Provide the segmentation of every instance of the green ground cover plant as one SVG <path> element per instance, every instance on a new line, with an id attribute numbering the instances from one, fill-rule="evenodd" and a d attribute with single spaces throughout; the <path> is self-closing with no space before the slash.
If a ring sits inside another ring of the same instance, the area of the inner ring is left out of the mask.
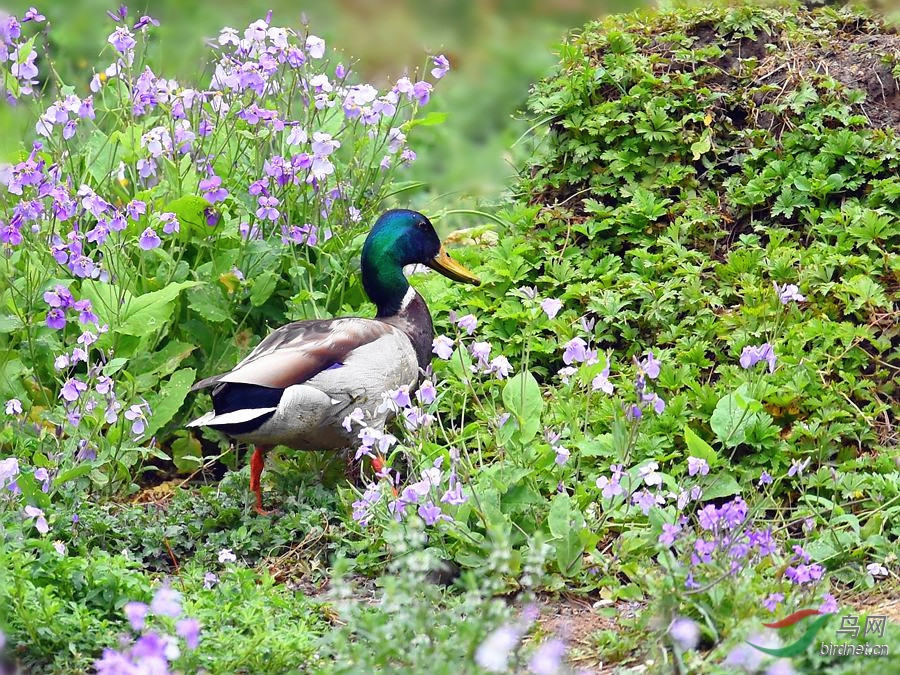
<path id="1" fill-rule="evenodd" d="M 0 623 L 8 661 L 39 672 L 409 672 L 562 672 L 609 662 L 653 672 L 852 672 L 862 662 L 808 651 L 783 659 L 752 650 L 744 641 L 775 648 L 800 638 L 804 625 L 773 632 L 760 626 L 807 607 L 828 614 L 884 614 L 897 594 L 900 476 L 897 432 L 900 290 L 896 84 L 900 38 L 884 21 L 858 9 L 738 4 L 618 16 L 584 26 L 561 45 L 559 66 L 531 90 L 528 106 L 543 142 L 502 205 L 481 213 L 454 255 L 483 279 L 479 290 L 450 286 L 419 270 L 411 274 L 435 316 L 434 362 L 419 389 L 384 392 L 398 422 L 382 432 L 351 413 L 361 443 L 344 456 L 275 452 L 266 475 L 283 506 L 272 520 L 251 515 L 243 451 L 215 433 L 182 429 L 204 404 L 188 392 L 193 382 L 231 366 L 273 327 L 294 319 L 372 313 L 355 271 L 362 238 L 379 210 L 407 199 L 404 165 L 416 160 L 416 135 L 442 122 L 429 98 L 452 68 L 440 55 L 385 90 L 361 82 L 306 25 L 283 29 L 270 16 L 214 40 L 212 80 L 181 85 L 154 72 L 141 54 L 154 21 L 118 13 L 89 92 L 58 82 L 50 100 L 35 98 L 34 128 L 15 163 L 0 170 L 0 513 Z M 6 93 L 27 106 L 37 72 L 40 17 L 0 25 Z M 609 621 L 575 637 L 553 630 L 547 607 L 575 593 Z M 881 637 L 893 649 L 900 646 L 900 629 L 892 622 Z M 874 659 L 866 670 L 892 673 L 886 660 Z"/>

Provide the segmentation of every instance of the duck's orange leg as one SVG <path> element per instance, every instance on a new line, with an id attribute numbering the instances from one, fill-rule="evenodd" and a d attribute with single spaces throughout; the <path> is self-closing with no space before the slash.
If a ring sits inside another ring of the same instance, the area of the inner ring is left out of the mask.
<path id="1" fill-rule="evenodd" d="M 259 515 L 266 516 L 270 515 L 274 512 L 263 509 L 262 504 L 262 500 L 261 483 L 260 479 L 264 466 L 265 453 L 266 449 L 261 446 L 255 446 L 250 462 L 250 488 L 256 497 L 256 503 L 254 509 Z"/>

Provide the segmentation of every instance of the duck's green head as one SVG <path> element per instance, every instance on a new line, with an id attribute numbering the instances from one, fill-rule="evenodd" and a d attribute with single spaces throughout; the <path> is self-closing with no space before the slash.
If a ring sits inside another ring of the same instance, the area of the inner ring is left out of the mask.
<path id="1" fill-rule="evenodd" d="M 409 286 L 402 271 L 404 266 L 414 264 L 424 264 L 453 280 L 477 285 L 481 282 L 468 270 L 450 257 L 444 248 L 430 221 L 422 214 L 412 210 L 397 209 L 386 212 L 379 217 L 364 244 L 362 254 L 362 279 L 365 290 L 378 308 L 378 316 L 389 316 L 397 311 Z"/>

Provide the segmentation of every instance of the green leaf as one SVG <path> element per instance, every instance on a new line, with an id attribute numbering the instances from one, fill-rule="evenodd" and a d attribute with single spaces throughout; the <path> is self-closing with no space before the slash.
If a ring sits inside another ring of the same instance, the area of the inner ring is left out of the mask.
<path id="1" fill-rule="evenodd" d="M 544 404 L 538 383 L 530 372 L 526 371 L 516 375 L 509 380 L 502 391 L 502 399 L 506 408 L 516 419 L 519 429 L 518 439 L 522 444 L 529 441 L 538 433 L 540 426 L 540 419 Z"/>
<path id="2" fill-rule="evenodd" d="M 185 238 L 189 238 L 192 232 L 204 232 L 210 229 L 206 222 L 206 210 L 213 206 L 210 202 L 202 197 L 195 195 L 185 195 L 170 202 L 165 206 L 165 210 L 175 213 L 179 221 L 180 227 L 180 234 Z"/>
<path id="3" fill-rule="evenodd" d="M 203 464 L 202 447 L 200 441 L 190 434 L 185 434 L 171 443 L 172 455 L 172 459 L 178 471 L 187 472 L 195 470 Z"/>
<path id="4" fill-rule="evenodd" d="M 559 493 L 552 500 L 550 509 L 548 515 L 548 526 L 551 534 L 555 537 L 562 537 L 570 531 L 573 511 L 571 503 L 571 499 L 567 494 Z"/>
<path id="5" fill-rule="evenodd" d="M 714 449 L 694 432 L 689 427 L 684 426 L 684 439 L 690 455 L 705 460 L 711 468 L 718 463 L 718 457 Z"/>
<path id="6" fill-rule="evenodd" d="M 94 468 L 90 462 L 83 462 L 83 463 L 64 471 L 57 475 L 53 482 L 56 487 L 59 487 L 70 481 L 89 474 Z"/>
<path id="7" fill-rule="evenodd" d="M 433 111 L 420 118 L 413 119 L 404 126 L 408 129 L 411 129 L 417 126 L 435 126 L 443 124 L 446 120 L 449 113 Z"/>
<path id="8" fill-rule="evenodd" d="M 154 434 L 172 419 L 181 407 L 195 380 L 196 371 L 192 368 L 187 368 L 175 372 L 161 388 L 156 396 L 148 397 L 152 411 L 144 435 L 148 438 Z"/>
<path id="9" fill-rule="evenodd" d="M 706 501 L 725 497 L 741 493 L 741 486 L 731 473 L 719 473 L 713 477 L 711 485 L 703 489 L 702 499 Z"/>
<path id="10" fill-rule="evenodd" d="M 159 290 L 133 297 L 123 306 L 119 324 L 111 326 L 112 330 L 121 333 L 137 336 L 143 336 L 162 328 L 171 317 L 174 309 L 172 302 L 183 290 L 197 285 L 196 281 L 186 281 L 177 283 L 172 283 Z"/>
<path id="11" fill-rule="evenodd" d="M 197 347 L 189 343 L 176 341 L 168 341 L 162 348 L 151 353 L 142 355 L 133 359 L 133 371 L 147 374 L 156 375 L 160 378 L 165 377 L 175 371 L 178 367 Z"/>
<path id="12" fill-rule="evenodd" d="M 747 429 L 757 416 L 750 409 L 750 401 L 756 402 L 747 396 L 746 385 L 742 385 L 734 392 L 720 399 L 710 419 L 710 425 L 717 438 L 726 447 L 734 447 L 745 441 Z"/>
<path id="13" fill-rule="evenodd" d="M 278 276 L 271 271 L 267 271 L 254 280 L 250 292 L 250 298 L 251 304 L 255 307 L 261 306 L 269 299 L 274 292 L 277 286 Z"/>
<path id="14" fill-rule="evenodd" d="M 557 562 L 560 572 L 568 576 L 572 575 L 580 569 L 584 545 L 580 533 L 584 526 L 584 517 L 574 508 L 570 496 L 559 492 L 552 500 L 547 521 L 556 549 Z"/>
<path id="15" fill-rule="evenodd" d="M 572 577 L 581 570 L 584 550 L 584 545 L 579 535 L 579 531 L 572 530 L 556 542 L 556 555 L 558 568 L 563 575 Z"/>
<path id="16" fill-rule="evenodd" d="M 193 289 L 188 293 L 188 306 L 194 312 L 210 323 L 217 323 L 234 322 L 220 289 L 209 285 L 205 285 L 199 288 Z"/>
<path id="17" fill-rule="evenodd" d="M 704 132 L 699 140 L 691 144 L 690 149 L 693 155 L 693 161 L 699 160 L 701 156 L 710 151 L 712 144 L 711 137 L 708 130 Z"/>
<path id="18" fill-rule="evenodd" d="M 24 327 L 24 325 L 17 315 L 4 315 L 6 314 L 0 316 L 0 334 L 13 333 Z"/>
<path id="19" fill-rule="evenodd" d="M 118 357 L 109 361 L 104 367 L 102 371 L 104 375 L 109 376 L 113 375 L 120 370 L 128 361 L 128 359 L 120 357 Z"/>

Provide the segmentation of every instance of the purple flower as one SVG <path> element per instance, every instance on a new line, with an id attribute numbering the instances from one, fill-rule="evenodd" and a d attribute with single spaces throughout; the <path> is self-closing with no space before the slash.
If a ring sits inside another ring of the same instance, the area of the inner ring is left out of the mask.
<path id="1" fill-rule="evenodd" d="M 682 527 L 676 523 L 676 524 L 663 523 L 662 532 L 658 538 L 658 543 L 667 547 L 671 547 L 674 543 L 677 536 L 681 531 Z"/>
<path id="2" fill-rule="evenodd" d="M 450 476 L 448 489 L 441 498 L 441 502 L 456 506 L 460 505 L 466 502 L 468 498 L 463 494 L 462 487 L 457 478 L 455 472 L 451 472 Z"/>
<path id="3" fill-rule="evenodd" d="M 39 533 L 46 534 L 50 529 L 43 510 L 33 506 L 29 505 L 24 508 L 25 517 L 30 519 L 34 519 L 34 524 Z"/>
<path id="4" fill-rule="evenodd" d="M 478 366 L 484 368 L 488 368 L 488 361 L 491 350 L 491 344 L 485 341 L 483 342 L 474 342 L 471 346 L 471 353 L 478 361 Z"/>
<path id="5" fill-rule="evenodd" d="M 777 282 L 772 282 L 781 304 L 785 305 L 793 301 L 798 302 L 802 302 L 806 300 L 806 297 L 799 293 L 799 289 L 797 285 L 793 284 L 786 284 L 781 288 Z"/>
<path id="6" fill-rule="evenodd" d="M 488 372 L 495 374 L 497 378 L 502 380 L 509 376 L 512 369 L 511 365 L 507 358 L 503 355 L 499 355 L 493 359 L 492 359 L 488 367 Z"/>
<path id="7" fill-rule="evenodd" d="M 176 233 L 180 231 L 180 222 L 176 214 L 171 212 L 164 212 L 157 215 L 163 224 L 163 232 L 168 235 Z"/>
<path id="8" fill-rule="evenodd" d="M 562 466 L 567 462 L 570 456 L 570 451 L 561 445 L 557 445 L 552 447 L 556 454 L 555 461 L 557 465 Z"/>
<path id="9" fill-rule="evenodd" d="M 19 474 L 20 471 L 18 461 L 14 456 L 0 461 L 0 489 L 8 488 L 11 489 L 14 484 L 15 486 L 15 479 Z"/>
<path id="10" fill-rule="evenodd" d="M 786 569 L 784 575 L 788 580 L 797 585 L 802 585 L 818 581 L 824 576 L 824 568 L 815 562 L 814 564 L 800 564 L 795 566 L 791 566 Z"/>
<path id="11" fill-rule="evenodd" d="M 23 409 L 21 401 L 17 398 L 13 398 L 6 401 L 5 406 L 5 410 L 7 415 L 11 416 L 15 416 L 23 414 Z"/>
<path id="12" fill-rule="evenodd" d="M 406 408 L 412 405 L 412 402 L 409 393 L 409 387 L 404 385 L 397 389 L 388 391 L 387 393 L 389 397 L 398 408 Z"/>
<path id="13" fill-rule="evenodd" d="M 351 432 L 353 423 L 362 424 L 364 417 L 364 413 L 361 408 L 357 407 L 350 414 L 346 416 L 342 422 L 342 426 L 346 431 Z"/>
<path id="14" fill-rule="evenodd" d="M 211 572 L 204 573 L 204 589 L 208 590 L 212 588 L 219 582 L 219 578 L 215 573 Z"/>
<path id="15" fill-rule="evenodd" d="M 749 369 L 761 361 L 767 361 L 770 373 L 774 371 L 777 360 L 773 347 L 768 342 L 758 346 L 746 346 L 742 351 L 739 361 L 742 368 Z"/>
<path id="16" fill-rule="evenodd" d="M 602 476 L 597 479 L 596 484 L 599 490 L 600 488 L 605 499 L 611 499 L 616 496 L 622 495 L 624 490 L 620 483 L 622 474 L 620 465 L 613 465 L 611 468 L 612 473 L 611 477 Z"/>
<path id="17" fill-rule="evenodd" d="M 307 52 L 312 59 L 320 59 L 324 57 L 326 45 L 323 39 L 314 35 L 309 35 L 307 38 L 305 43 Z"/>
<path id="18" fill-rule="evenodd" d="M 218 176 L 213 174 L 209 177 L 200 181 L 199 187 L 204 193 L 203 198 L 212 203 L 223 201 L 229 194 L 227 190 L 221 187 L 222 183 L 222 179 Z"/>
<path id="19" fill-rule="evenodd" d="M 793 460 L 790 468 L 788 471 L 788 477 L 802 477 L 804 471 L 810 463 L 811 459 L 812 458 L 808 458 L 802 461 L 798 460 Z"/>
<path id="20" fill-rule="evenodd" d="M 218 554 L 218 562 L 222 564 L 232 562 L 236 562 L 237 559 L 236 556 L 231 549 L 225 548 L 220 550 Z"/>
<path id="21" fill-rule="evenodd" d="M 441 335 L 434 338 L 432 352 L 443 360 L 448 360 L 452 356 L 454 345 L 453 340 L 445 336 Z"/>
<path id="22" fill-rule="evenodd" d="M 135 436 L 140 436 L 144 431 L 146 427 L 146 417 L 144 411 L 145 403 L 131 405 L 128 410 L 125 411 L 124 415 L 126 419 L 132 422 L 132 434 Z"/>
<path id="23" fill-rule="evenodd" d="M 563 304 L 560 300 L 553 298 L 547 298 L 541 302 L 540 306 L 550 320 L 554 319 L 562 308 Z"/>
<path id="24" fill-rule="evenodd" d="M 133 25 L 133 30 L 137 31 L 142 29 L 149 25 L 159 26 L 159 21 L 149 16 L 144 15 Z"/>
<path id="25" fill-rule="evenodd" d="M 35 7 L 31 7 L 24 13 L 22 21 L 23 23 L 31 21 L 38 23 L 45 21 L 46 17 L 38 12 L 38 11 Z"/>
<path id="26" fill-rule="evenodd" d="M 700 635 L 700 629 L 696 622 L 690 619 L 683 617 L 678 617 L 669 626 L 668 632 L 673 641 L 682 651 L 686 651 L 695 649 L 699 643 Z"/>
<path id="27" fill-rule="evenodd" d="M 472 335 L 476 329 L 477 325 L 477 319 L 473 314 L 468 314 L 457 319 L 456 324 L 467 332 L 468 335 Z"/>
<path id="28" fill-rule="evenodd" d="M 529 671 L 535 675 L 556 675 L 561 672 L 563 658 L 565 654 L 565 645 L 561 640 L 553 638 L 545 641 L 536 649 L 528 663 Z"/>
<path id="29" fill-rule="evenodd" d="M 80 397 L 81 393 L 85 392 L 88 388 L 87 384 L 75 378 L 69 378 L 61 389 L 60 396 L 65 400 L 71 403 L 75 401 Z"/>
<path id="30" fill-rule="evenodd" d="M 768 485 L 773 482 L 773 478 L 768 472 L 764 470 L 761 474 L 758 483 L 759 486 Z"/>
<path id="31" fill-rule="evenodd" d="M 441 54 L 433 57 L 434 68 L 431 71 L 432 76 L 436 79 L 440 79 L 444 77 L 450 69 L 450 65 L 449 61 L 445 55 Z"/>
<path id="32" fill-rule="evenodd" d="M 573 363 L 580 363 L 586 361 L 588 357 L 587 348 L 587 344 L 581 337 L 575 337 L 566 343 L 563 356 L 563 361 L 567 366 Z"/>
<path id="33" fill-rule="evenodd" d="M 151 250 L 160 246 L 162 242 L 160 238 L 152 228 L 149 227 L 144 230 L 139 239 L 138 243 L 140 248 L 144 250 Z"/>
<path id="34" fill-rule="evenodd" d="M 650 492 L 646 488 L 632 494 L 632 503 L 638 506 L 645 516 L 649 515 L 651 509 L 657 502 L 657 498 Z"/>
<path id="35" fill-rule="evenodd" d="M 710 468 L 708 462 L 704 459 L 689 456 L 687 460 L 688 466 L 688 472 L 689 476 L 702 475 L 708 475 Z"/>
<path id="36" fill-rule="evenodd" d="M 476 650 L 475 655 L 475 661 L 480 667 L 489 672 L 505 672 L 508 666 L 509 656 L 519 642 L 520 632 L 512 625 L 503 625 L 489 634 Z"/>
<path id="37" fill-rule="evenodd" d="M 142 602 L 133 601 L 126 603 L 123 609 L 126 616 L 131 626 L 134 631 L 141 631 L 145 624 L 146 617 L 149 611 L 148 605 Z"/>
<path id="38" fill-rule="evenodd" d="M 660 372 L 661 361 L 655 358 L 651 350 L 642 360 L 638 362 L 638 366 L 641 372 L 651 379 L 655 379 L 659 376 Z"/>
<path id="39" fill-rule="evenodd" d="M 132 33 L 124 26 L 118 26 L 113 33 L 109 35 L 108 42 L 115 48 L 117 52 L 124 55 L 135 47 L 136 42 Z"/>
<path id="40" fill-rule="evenodd" d="M 416 99 L 419 105 L 425 105 L 429 102 L 433 86 L 429 83 L 425 81 L 419 81 L 414 84 L 412 93 L 412 97 Z"/>
<path id="41" fill-rule="evenodd" d="M 44 301 L 52 308 L 61 309 L 65 309 L 73 305 L 74 299 L 71 293 L 67 287 L 58 284 L 52 291 L 46 291 L 43 295 Z"/>
<path id="42" fill-rule="evenodd" d="M 157 616 L 166 616 L 176 618 L 181 615 L 181 594 L 165 585 L 159 588 L 155 594 L 150 606 L 150 611 Z"/>
<path id="43" fill-rule="evenodd" d="M 610 367 L 610 356 L 607 354 L 605 361 L 605 366 L 599 374 L 593 378 L 591 385 L 592 391 L 602 391 L 608 395 L 612 395 L 614 391 L 614 385 L 609 381 Z"/>
<path id="44" fill-rule="evenodd" d="M 186 618 L 176 622 L 176 634 L 184 639 L 187 646 L 191 650 L 196 649 L 199 644 L 200 625 L 197 619 L 191 618 Z"/>
<path id="45" fill-rule="evenodd" d="M 883 565 L 876 562 L 874 562 L 867 565 L 866 569 L 868 573 L 874 577 L 884 577 L 888 576 L 889 572 L 887 568 Z"/>
<path id="46" fill-rule="evenodd" d="M 836 613 L 839 609 L 835 597 L 830 593 L 825 593 L 823 596 L 823 603 L 819 606 L 818 611 L 823 614 L 829 614 Z"/>
<path id="47" fill-rule="evenodd" d="M 778 606 L 784 599 L 784 595 L 781 593 L 772 593 L 762 602 L 763 606 L 770 612 L 774 613 Z"/>
<path id="48" fill-rule="evenodd" d="M 433 403 L 436 398 L 437 393 L 433 383 L 429 380 L 425 380 L 419 387 L 416 393 L 416 397 L 419 403 L 426 405 Z"/>
<path id="49" fill-rule="evenodd" d="M 418 515 L 422 518 L 426 525 L 431 526 L 435 525 L 440 520 L 445 519 L 449 519 L 449 517 L 442 513 L 440 507 L 435 505 L 430 501 L 418 507 Z"/>
<path id="50" fill-rule="evenodd" d="M 34 470 L 34 480 L 42 482 L 42 491 L 46 493 L 49 492 L 50 487 L 51 483 L 50 474 L 46 468 L 41 467 Z"/>

